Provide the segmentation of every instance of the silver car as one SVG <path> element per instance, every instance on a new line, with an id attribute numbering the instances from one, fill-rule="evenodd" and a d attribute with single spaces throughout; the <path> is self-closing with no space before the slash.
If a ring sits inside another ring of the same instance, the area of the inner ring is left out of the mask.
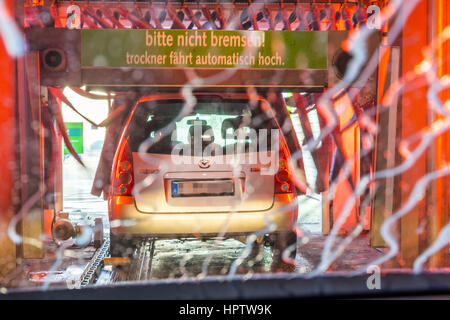
<path id="1" fill-rule="evenodd" d="M 179 94 L 160 94 L 141 98 L 134 107 L 124 128 L 115 156 L 111 178 L 112 186 L 109 196 L 109 213 L 111 224 L 111 252 L 113 256 L 120 256 L 140 237 L 176 238 L 185 237 L 233 237 L 253 234 L 259 235 L 270 234 L 280 260 L 281 250 L 296 242 L 296 237 L 292 229 L 297 218 L 296 193 L 291 174 L 290 154 L 285 139 L 275 118 L 270 103 L 261 97 L 250 97 L 246 94 L 235 93 L 223 94 L 195 94 L 194 99 L 185 99 Z"/>

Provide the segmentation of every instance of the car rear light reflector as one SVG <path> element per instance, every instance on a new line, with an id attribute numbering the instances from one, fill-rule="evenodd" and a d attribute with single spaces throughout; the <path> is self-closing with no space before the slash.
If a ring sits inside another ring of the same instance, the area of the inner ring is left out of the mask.
<path id="1" fill-rule="evenodd" d="M 280 141 L 279 164 L 278 171 L 275 176 L 275 193 L 279 194 L 282 193 L 293 193 L 293 184 L 289 168 L 288 153 L 287 148 L 285 144 L 281 141 Z"/>
<path id="2" fill-rule="evenodd" d="M 127 140 L 125 140 L 122 144 L 117 155 L 118 156 L 112 182 L 113 184 L 113 191 L 114 195 L 132 195 L 132 189 L 134 184 L 133 177 L 133 168 L 132 153 Z"/>

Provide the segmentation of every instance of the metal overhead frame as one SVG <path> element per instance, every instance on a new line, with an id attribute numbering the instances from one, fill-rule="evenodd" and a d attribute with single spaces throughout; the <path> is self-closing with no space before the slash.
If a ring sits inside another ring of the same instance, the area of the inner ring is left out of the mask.
<path id="1" fill-rule="evenodd" d="M 266 0 L 228 1 L 214 0 L 210 1 L 198 0 L 174 1 L 169 0 L 163 1 L 159 0 L 131 1 L 55 1 L 45 0 L 40 3 L 41 5 L 26 2 L 25 8 L 28 14 L 28 18 L 35 13 L 34 9 L 54 13 L 58 13 L 60 17 L 67 14 L 66 10 L 70 6 L 75 5 L 79 6 L 83 9 L 90 8 L 85 12 L 86 16 L 91 16 L 90 26 L 99 21 L 94 15 L 96 10 L 103 8 L 111 10 L 120 7 L 122 12 L 134 13 L 134 16 L 130 15 L 126 16 L 137 22 L 135 18 L 137 11 L 145 12 L 150 9 L 166 9 L 170 7 L 174 10 L 180 12 L 186 8 L 199 11 L 202 13 L 201 19 L 212 19 L 217 22 L 216 9 L 220 9 L 228 18 L 231 15 L 240 15 L 242 19 L 242 12 L 247 16 L 247 10 L 250 7 L 263 7 L 274 12 L 282 9 L 290 12 L 289 19 L 295 19 L 294 12 L 297 7 L 310 8 L 325 8 L 330 5 L 340 5 L 335 8 L 341 9 L 344 5 L 348 8 L 354 8 L 367 6 L 374 3 L 383 8 L 385 1 L 361 0 L 352 1 L 342 0 L 300 0 L 274 1 Z M 164 20 L 170 20 L 174 16 L 165 14 Z M 35 25 L 46 25 L 50 21 L 43 21 Z M 145 21 L 144 24 L 138 23 L 137 28 L 145 27 Z M 258 13 L 257 21 L 261 21 L 262 15 Z M 205 9 L 211 11 L 210 14 L 206 13 Z M 185 21 L 187 17 L 183 11 Z M 25 20 L 27 20 L 27 14 L 25 14 Z M 154 25 L 154 23 L 152 27 L 159 27 Z"/>
<path id="2" fill-rule="evenodd" d="M 358 5 L 367 5 L 375 2 L 381 5 L 385 5 L 386 0 L 136 0 L 132 1 L 128 0 L 120 0 L 114 1 L 106 0 L 58 0 L 54 1 L 48 0 L 25 0 L 25 5 L 34 6 L 40 6 L 52 3 L 56 5 L 75 4 L 84 4 L 84 3 L 92 5 L 100 4 L 111 5 L 116 5 L 119 3 L 125 5 L 133 5 L 144 6 L 148 4 L 168 4 L 166 3 L 184 5 L 182 4 L 193 5 L 202 4 L 209 5 L 246 5 L 254 3 L 266 4 L 269 6 L 304 4 L 335 4 Z"/>
<path id="3" fill-rule="evenodd" d="M 134 77 L 137 69 L 129 68 L 81 68 L 81 31 L 62 28 L 67 23 L 69 6 L 76 5 L 80 6 L 81 27 L 91 29 L 189 29 L 246 30 L 319 30 L 319 13 L 316 6 L 335 4 L 350 6 L 361 6 L 375 1 L 320 0 L 316 1 L 306 0 L 269 1 L 259 0 L 201 1 L 197 0 L 175 1 L 151 1 L 25 1 L 25 26 L 32 26 L 25 29 L 30 51 L 39 51 L 42 59 L 47 49 L 54 48 L 64 51 L 67 67 L 60 70 L 49 69 L 41 64 L 41 84 L 45 86 L 85 86 L 99 88 L 112 88 L 117 91 L 129 91 L 132 87 L 149 88 L 159 91 L 174 91 L 185 85 L 193 77 L 182 69 L 171 68 L 154 70 L 139 69 L 140 77 Z M 329 32 L 328 55 L 328 69 L 239 69 L 225 80 L 215 84 L 202 85 L 203 89 L 215 89 L 225 87 L 229 90 L 246 90 L 249 86 L 261 90 L 277 88 L 294 91 L 311 92 L 321 92 L 324 88 L 333 86 L 342 77 L 335 69 L 334 63 L 336 56 L 343 54 L 340 43 L 347 38 L 349 30 L 356 26 L 346 25 L 344 30 L 337 30 L 337 23 L 333 14 L 329 13 L 334 25 Z M 205 78 L 222 73 L 222 69 L 201 69 L 195 69 L 195 75 L 200 78 Z M 375 52 L 381 40 L 380 32 L 375 32 L 373 37 L 368 41 L 369 56 Z M 349 24 L 350 12 L 341 12 L 342 20 Z M 51 13 L 53 21 L 41 17 L 42 12 Z M 307 14 L 308 8 L 313 10 L 308 20 Z"/>
<path id="4" fill-rule="evenodd" d="M 156 69 L 144 68 L 104 68 L 100 67 L 82 68 L 81 63 L 81 30 L 75 30 L 48 28 L 31 28 L 25 30 L 30 52 L 40 52 L 41 62 L 41 85 L 48 86 L 86 86 L 118 89 L 130 90 L 131 87 L 150 87 L 160 91 L 178 89 L 186 85 L 192 77 L 184 68 L 160 68 Z M 196 87 L 218 89 L 216 88 L 239 89 L 246 90 L 249 86 L 261 90 L 266 90 L 272 88 L 282 88 L 286 90 L 306 92 L 320 92 L 325 88 L 331 86 L 339 80 L 334 63 L 335 57 L 343 52 L 340 46 L 341 41 L 347 37 L 347 31 L 328 31 L 331 33 L 328 38 L 328 69 L 238 69 L 231 75 L 213 85 L 207 83 Z M 44 64 L 45 56 L 50 49 L 61 50 L 67 65 L 60 70 L 51 69 Z M 228 69 L 195 69 L 196 76 L 203 78 L 211 77 Z M 381 37 L 377 31 L 367 44 L 372 55 L 377 49 Z M 140 77 L 133 76 L 138 70 Z"/>

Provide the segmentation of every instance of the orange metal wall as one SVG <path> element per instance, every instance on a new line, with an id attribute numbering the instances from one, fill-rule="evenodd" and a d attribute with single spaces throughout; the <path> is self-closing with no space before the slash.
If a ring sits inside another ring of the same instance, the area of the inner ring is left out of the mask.
<path id="1" fill-rule="evenodd" d="M 358 133 L 359 129 L 356 124 L 354 124 L 342 133 L 343 150 L 345 158 L 352 162 L 350 169 L 350 178 L 354 185 L 356 185 L 358 177 L 357 171 L 359 167 L 359 146 Z M 342 171 L 341 173 L 336 188 L 336 190 L 333 201 L 333 220 L 334 224 L 342 213 L 347 201 L 352 198 L 353 190 L 347 179 L 344 176 Z M 351 119 L 353 115 L 352 103 L 347 95 L 344 95 L 335 105 L 336 110 L 343 110 L 339 117 L 339 127 L 341 131 Z M 345 221 L 340 231 L 340 233 L 350 232 L 355 227 L 358 222 L 358 201 L 355 199 L 354 204 Z"/>
<path id="2" fill-rule="evenodd" d="M 436 238 L 439 231 L 443 226 L 449 223 L 450 211 L 450 178 L 436 180 L 436 204 L 435 208 L 436 214 L 430 227 L 430 242 Z M 447 0 L 436 0 L 435 5 L 437 18 L 434 21 L 435 34 L 439 34 L 443 31 L 445 27 L 450 25 L 450 2 Z M 436 144 L 436 157 L 435 164 L 437 168 L 447 164 L 450 160 L 450 134 L 448 133 L 438 138 Z M 439 76 L 450 75 L 450 69 L 449 48 L 450 44 L 448 40 L 438 51 L 436 58 L 440 62 L 439 71 Z M 442 265 L 448 266 L 450 262 L 448 247 L 431 259 L 431 267 L 438 267 Z M 450 90 L 447 89 L 440 94 L 441 102 L 450 99 Z"/>
<path id="3" fill-rule="evenodd" d="M 0 170 L 0 176 L 1 180 L 0 187 L 0 278 L 10 270 L 15 267 L 15 245 L 9 240 L 7 230 L 11 215 L 11 204 L 13 185 L 13 178 L 12 174 L 14 162 L 14 116 L 15 94 L 15 65 L 14 61 L 8 54 L 6 50 L 2 38 L 0 44 L 0 139 L 0 157 L 1 161 Z M 13 0 L 6 0 L 5 2 L 8 6 L 12 11 Z"/>

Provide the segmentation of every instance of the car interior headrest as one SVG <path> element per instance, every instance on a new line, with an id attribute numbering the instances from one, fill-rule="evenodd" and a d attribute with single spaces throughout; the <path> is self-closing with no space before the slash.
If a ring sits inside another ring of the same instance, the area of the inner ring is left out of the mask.
<path id="1" fill-rule="evenodd" d="M 205 126 L 207 125 L 207 121 L 206 120 L 194 119 L 190 119 L 192 120 L 187 120 L 187 124 L 190 125 L 200 125 L 200 124 Z"/>
<path id="2" fill-rule="evenodd" d="M 228 129 L 231 128 L 233 129 L 233 133 L 238 129 L 241 124 L 243 120 L 243 116 L 239 116 L 235 118 L 230 118 L 226 119 L 222 122 L 221 133 L 223 139 L 225 139 L 227 138 L 227 134 L 226 134 Z"/>
<path id="3" fill-rule="evenodd" d="M 202 138 L 202 143 L 210 143 L 214 142 L 214 134 L 211 126 L 207 125 L 206 126 L 206 121 L 197 122 L 196 120 L 196 124 L 192 125 L 189 129 L 189 140 L 191 144 L 194 140 L 194 136 L 195 130 L 196 127 L 200 128 L 199 132 L 201 132 Z M 209 139 L 203 136 L 207 131 L 210 135 Z"/>

